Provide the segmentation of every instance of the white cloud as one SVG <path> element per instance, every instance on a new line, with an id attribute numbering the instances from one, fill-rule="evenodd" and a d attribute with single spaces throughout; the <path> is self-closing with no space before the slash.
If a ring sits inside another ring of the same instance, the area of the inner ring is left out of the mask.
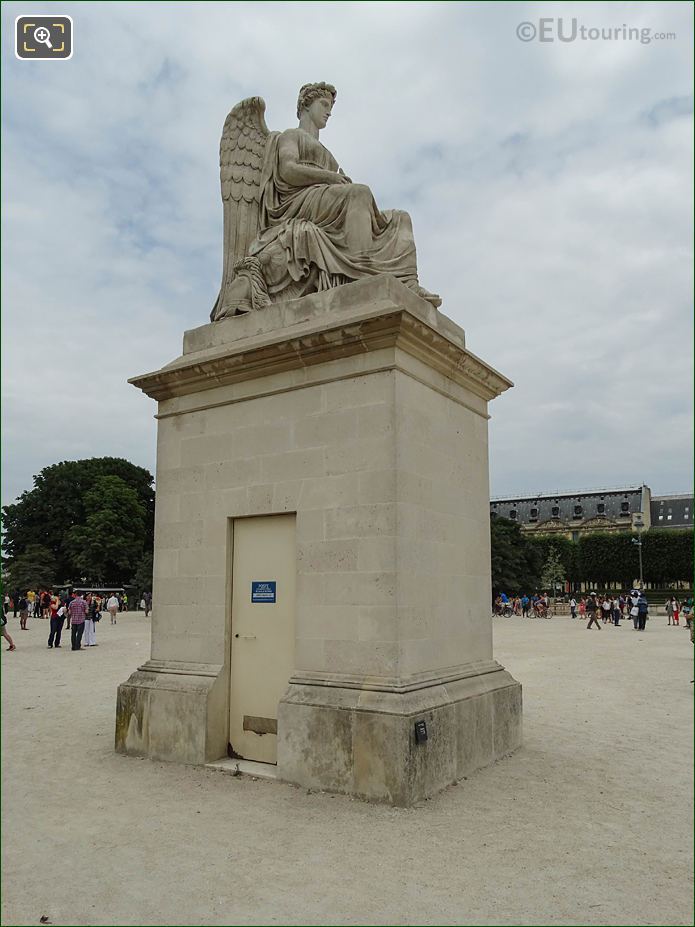
<path id="1" fill-rule="evenodd" d="M 444 311 L 466 328 L 469 347 L 515 380 L 517 387 L 492 404 L 491 443 L 492 488 L 497 492 L 647 481 L 658 492 L 690 485 L 692 352 L 691 295 L 692 8 L 679 3 L 609 4 L 225 4 L 47 4 L 45 12 L 70 13 L 75 21 L 75 55 L 66 63 L 20 62 L 8 49 L 19 4 L 3 4 L 4 222 L 4 502 L 31 486 L 31 475 L 56 460 L 113 453 L 154 469 L 154 404 L 125 383 L 127 377 L 161 366 L 180 352 L 182 330 L 205 323 L 220 282 L 222 215 L 216 171 L 219 136 L 226 112 L 245 95 L 262 94 L 271 129 L 292 125 L 297 88 L 308 80 L 330 80 L 338 86 L 338 103 L 324 140 L 353 178 L 370 183 L 381 206 L 408 208 L 413 215 L 423 283 L 445 295 Z M 671 42 L 521 43 L 515 36 L 516 24 L 544 16 L 576 18 L 587 25 L 642 25 L 678 34 Z"/>

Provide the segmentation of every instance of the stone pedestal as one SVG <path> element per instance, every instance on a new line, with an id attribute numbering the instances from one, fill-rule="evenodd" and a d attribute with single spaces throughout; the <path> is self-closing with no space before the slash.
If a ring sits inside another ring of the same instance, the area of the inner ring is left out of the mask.
<path id="1" fill-rule="evenodd" d="M 203 763 L 226 754 L 230 652 L 230 524 L 242 516 L 296 512 L 297 549 L 296 666 L 277 712 L 278 777 L 303 785 L 407 806 L 518 747 L 521 737 L 521 686 L 492 658 L 487 431 L 487 402 L 512 384 L 466 349 L 463 330 L 391 277 L 381 276 L 186 332 L 183 356 L 160 370 L 131 381 L 159 402 L 152 658 L 118 689 L 116 749 L 180 762 Z M 415 722 L 426 721 L 427 741 L 416 741 Z"/>

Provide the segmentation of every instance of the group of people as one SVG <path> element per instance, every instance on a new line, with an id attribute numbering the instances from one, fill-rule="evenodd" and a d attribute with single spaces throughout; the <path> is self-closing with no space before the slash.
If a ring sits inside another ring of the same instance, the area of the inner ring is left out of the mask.
<path id="1" fill-rule="evenodd" d="M 547 593 L 536 593 L 531 596 L 524 594 L 520 596 L 508 597 L 503 591 L 495 599 L 493 605 L 493 613 L 502 616 L 518 616 L 534 618 L 552 618 L 550 598 Z"/>
<path id="2" fill-rule="evenodd" d="M 569 599 L 570 615 L 572 619 L 588 619 L 587 628 L 595 627 L 600 629 L 601 625 L 611 624 L 619 628 L 621 619 L 631 618 L 635 630 L 645 630 L 649 614 L 649 604 L 643 590 L 632 589 L 628 592 L 609 594 L 588 593 L 580 596 L 576 594 L 571 595 Z M 552 617 L 549 596 L 545 593 L 509 597 L 503 592 L 496 596 L 493 606 L 494 614 L 502 616 L 541 617 L 548 618 Z M 693 615 L 693 601 L 690 596 L 682 604 L 673 596 L 666 601 L 666 609 L 669 625 L 678 626 L 681 616 L 685 622 L 683 626 L 692 629 Z"/>
<path id="3" fill-rule="evenodd" d="M 668 619 L 668 625 L 673 626 L 680 626 L 680 619 L 682 616 L 685 623 L 684 627 L 690 628 L 693 620 L 693 601 L 692 597 L 688 597 L 681 603 L 675 596 L 671 596 L 666 600 L 665 607 Z"/>
<path id="4" fill-rule="evenodd" d="M 26 592 L 16 591 L 12 600 L 8 595 L 4 595 L 1 633 L 7 642 L 9 651 L 16 651 L 16 646 L 7 629 L 7 621 L 10 608 L 20 619 L 20 630 L 29 630 L 28 621 L 31 616 L 51 621 L 47 649 L 60 649 L 63 627 L 71 631 L 71 650 L 78 651 L 88 647 L 96 646 L 96 625 L 101 619 L 103 610 L 109 613 L 112 626 L 117 624 L 117 614 L 127 609 L 128 602 L 127 595 L 114 592 L 109 596 L 95 593 L 65 592 L 59 595 L 50 590 L 40 590 L 38 594 L 31 590 Z M 146 591 L 139 602 L 147 617 L 151 608 L 152 594 Z"/>
<path id="5" fill-rule="evenodd" d="M 16 618 L 18 613 L 22 611 L 22 599 L 26 604 L 24 609 L 29 617 L 49 619 L 50 617 L 52 599 L 56 598 L 52 589 L 40 589 L 36 591 L 30 589 L 23 593 L 17 589 L 12 597 L 5 593 L 3 604 L 3 611 L 6 617 L 11 609 Z M 119 612 L 128 611 L 128 598 L 127 593 L 114 591 L 111 597 L 116 597 Z M 67 604 L 68 594 L 64 592 L 61 597 L 62 604 Z"/>
<path id="6" fill-rule="evenodd" d="M 600 630 L 599 614 L 604 625 L 611 624 L 620 628 L 620 620 L 629 616 L 632 620 L 634 630 L 645 630 L 648 618 L 649 604 L 643 590 L 633 590 L 628 593 L 622 593 L 610 595 L 600 595 L 593 593 L 577 598 L 573 596 L 570 601 L 570 612 L 573 619 L 577 617 L 581 620 L 588 616 L 587 630 L 594 626 Z"/>

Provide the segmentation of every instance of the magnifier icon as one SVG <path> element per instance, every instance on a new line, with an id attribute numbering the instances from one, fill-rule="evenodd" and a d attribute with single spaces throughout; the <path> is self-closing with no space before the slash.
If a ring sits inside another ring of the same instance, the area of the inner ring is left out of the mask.
<path id="1" fill-rule="evenodd" d="M 33 36 L 35 41 L 39 43 L 44 44 L 51 50 L 53 47 L 50 38 L 50 32 L 46 27 L 40 26 L 34 30 Z"/>

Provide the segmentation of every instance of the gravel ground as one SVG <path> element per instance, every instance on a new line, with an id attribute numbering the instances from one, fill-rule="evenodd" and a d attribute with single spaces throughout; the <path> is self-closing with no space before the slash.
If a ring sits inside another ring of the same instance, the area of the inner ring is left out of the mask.
<path id="1" fill-rule="evenodd" d="M 37 924 L 43 915 L 61 925 L 412 924 L 684 925 L 693 923 L 692 848 L 693 649 L 686 630 L 666 627 L 666 618 L 651 619 L 645 633 L 609 627 L 587 633 L 583 624 L 559 617 L 549 621 L 494 618 L 495 655 L 524 686 L 524 746 L 514 754 L 412 809 L 392 809 L 267 781 L 119 756 L 113 752 L 115 689 L 149 654 L 149 620 L 129 613 L 113 628 L 103 619 L 98 628 L 99 647 L 80 652 L 46 650 L 47 621 L 33 620 L 26 635 L 10 617 L 9 628 L 19 650 L 2 653 L 3 764 L 2 769 L 2 924 Z"/>

